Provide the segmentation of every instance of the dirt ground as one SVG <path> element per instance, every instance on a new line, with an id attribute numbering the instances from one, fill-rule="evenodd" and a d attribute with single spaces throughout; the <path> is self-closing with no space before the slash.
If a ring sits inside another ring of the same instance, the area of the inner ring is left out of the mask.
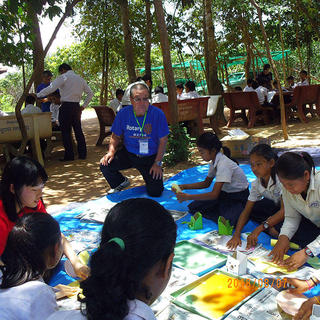
<path id="1" fill-rule="evenodd" d="M 84 202 L 104 196 L 109 188 L 99 169 L 99 160 L 106 152 L 109 138 L 106 138 L 103 145 L 98 147 L 95 144 L 99 135 L 99 124 L 94 110 L 89 109 L 84 111 L 82 118 L 82 124 L 86 139 L 88 151 L 88 156 L 86 160 L 77 160 L 65 163 L 59 161 L 63 156 L 63 150 L 62 146 L 54 149 L 50 158 L 45 160 L 45 168 L 48 174 L 49 179 L 44 190 L 44 202 L 51 212 L 72 202 Z M 262 131 L 269 130 L 273 133 L 277 133 L 272 143 L 273 147 L 282 149 L 304 147 L 315 147 L 320 146 L 320 119 L 311 119 L 307 124 L 303 124 L 299 120 L 289 123 L 288 127 L 289 139 L 284 142 L 280 125 L 266 126 L 256 127 L 255 132 L 258 129 Z M 192 161 L 181 163 L 172 168 L 164 168 L 164 178 L 168 179 L 182 170 L 204 163 L 197 152 L 193 149 Z M 131 187 L 142 185 L 144 183 L 142 178 L 136 169 L 123 170 L 123 174 L 127 176 L 131 183 Z M 227 128 L 224 127 L 221 137 L 227 134 Z M 238 128 L 245 129 L 244 124 L 238 123 Z"/>

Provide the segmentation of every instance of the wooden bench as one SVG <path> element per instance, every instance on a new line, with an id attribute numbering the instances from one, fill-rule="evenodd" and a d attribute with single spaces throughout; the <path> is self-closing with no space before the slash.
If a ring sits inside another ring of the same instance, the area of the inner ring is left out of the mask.
<path id="1" fill-rule="evenodd" d="M 44 164 L 42 153 L 40 145 L 40 138 L 50 138 L 52 134 L 51 117 L 51 112 L 42 112 L 44 113 L 26 114 L 22 116 L 24 120 L 27 132 L 28 138 L 31 141 L 33 156 L 39 163 Z M 20 142 L 22 138 L 20 129 L 15 115 L 0 117 L 0 144 L 4 144 L 4 148 L 6 155 L 8 161 L 10 157 L 10 154 L 17 155 L 17 150 L 13 147 L 11 143 Z"/>
<path id="2" fill-rule="evenodd" d="M 293 115 L 297 115 L 302 122 L 307 123 L 308 121 L 306 117 L 307 113 L 311 112 L 312 116 L 315 112 L 320 118 L 320 85 L 310 85 L 308 86 L 298 86 L 294 88 L 293 93 L 292 99 L 290 103 L 285 104 L 286 113 L 286 117 L 288 118 Z M 313 109 L 313 105 L 317 106 L 315 110 Z"/>
<path id="3" fill-rule="evenodd" d="M 108 136 L 112 134 L 111 133 L 110 128 L 106 133 L 106 127 L 110 127 L 111 127 L 113 122 L 115 118 L 115 114 L 113 110 L 109 107 L 105 106 L 92 106 L 96 113 L 99 121 L 100 129 L 100 134 L 98 139 L 96 143 L 96 146 L 102 145 L 103 140 Z"/>
<path id="4" fill-rule="evenodd" d="M 233 92 L 231 93 L 223 93 L 223 97 L 226 105 L 230 110 L 230 118 L 227 124 L 228 127 L 230 127 L 237 117 L 241 117 L 247 125 L 248 129 L 254 127 L 258 115 L 261 114 L 264 121 L 267 124 L 270 120 L 269 113 L 273 113 L 274 109 L 273 107 L 265 107 L 260 105 L 257 94 L 256 92 Z M 248 109 L 248 116 L 247 118 L 246 111 Z M 236 111 L 240 111 L 240 114 L 237 114 Z"/>
<path id="5" fill-rule="evenodd" d="M 204 132 L 203 122 L 202 119 L 207 117 L 207 109 L 209 97 L 202 97 L 198 98 L 182 100 L 178 100 L 178 122 L 190 122 L 191 128 L 191 135 L 197 137 Z M 164 102 L 160 103 L 153 103 L 153 105 L 161 109 L 164 113 L 167 119 L 168 124 L 171 124 L 171 107 L 168 102 Z"/>

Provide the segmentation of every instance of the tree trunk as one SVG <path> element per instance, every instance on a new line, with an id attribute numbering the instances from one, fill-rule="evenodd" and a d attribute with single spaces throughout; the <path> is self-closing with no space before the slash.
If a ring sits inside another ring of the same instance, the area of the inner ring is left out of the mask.
<path id="1" fill-rule="evenodd" d="M 104 105 L 106 104 L 106 100 L 104 96 L 105 89 L 106 75 L 105 71 L 106 61 L 106 48 L 107 44 L 106 43 L 106 39 L 104 39 L 103 51 L 102 56 L 102 77 L 101 81 L 100 94 L 99 99 L 100 105 Z"/>
<path id="2" fill-rule="evenodd" d="M 170 52 L 170 47 L 166 25 L 165 21 L 163 8 L 162 4 L 162 0 L 154 0 L 154 4 L 157 23 L 158 28 L 160 37 L 160 41 L 163 58 L 163 63 L 168 90 L 168 98 L 170 106 L 171 112 L 171 124 L 178 124 L 178 108 L 177 103 L 176 88 L 173 71 Z"/>
<path id="3" fill-rule="evenodd" d="M 34 90 L 35 92 L 38 86 L 42 81 L 42 76 L 44 69 L 44 60 L 43 47 L 38 17 L 36 12 L 34 10 L 31 2 L 27 0 L 27 14 L 28 18 L 32 21 L 32 31 L 33 35 L 32 39 L 33 51 L 33 69 L 35 68 L 38 63 L 39 65 L 39 72 L 35 75 L 34 84 Z"/>
<path id="4" fill-rule="evenodd" d="M 109 60 L 109 47 L 107 43 L 106 54 L 106 63 L 104 73 L 105 71 L 105 80 L 104 97 L 104 105 L 106 105 L 108 100 L 109 76 L 110 61 Z"/>
<path id="5" fill-rule="evenodd" d="M 127 0 L 118 0 L 120 6 L 122 25 L 124 37 L 124 49 L 125 53 L 126 65 L 130 84 L 131 83 L 136 81 L 135 65 L 134 58 L 134 53 L 132 41 L 131 31 L 129 23 L 129 18 L 130 16 L 128 2 Z"/>
<path id="6" fill-rule="evenodd" d="M 204 32 L 207 38 L 208 60 L 208 91 L 209 95 L 220 95 L 224 92 L 221 84 L 218 78 L 217 69 L 217 58 L 218 54 L 216 41 L 214 33 L 214 28 L 212 18 L 212 11 L 211 9 L 212 1 L 208 0 L 204 0 L 205 20 L 205 24 L 204 24 L 206 28 Z M 217 108 L 216 112 L 210 120 L 213 129 L 217 134 L 220 133 L 219 127 L 226 124 L 226 121 L 224 117 L 224 107 L 223 100 L 220 98 Z"/>
<path id="7" fill-rule="evenodd" d="M 22 138 L 21 144 L 17 153 L 21 154 L 24 152 L 27 142 L 27 133 L 24 121 L 21 114 L 21 109 L 22 105 L 25 100 L 28 93 L 36 76 L 41 70 L 41 63 L 35 65 L 36 66 L 24 90 L 15 107 L 15 113 L 19 127 L 21 132 Z M 67 16 L 71 14 L 73 7 L 82 0 L 73 0 L 72 2 L 67 4 L 66 7 L 65 12 L 58 23 L 43 53 L 42 60 L 43 60 L 52 44 L 61 26 L 65 20 Z"/>
<path id="8" fill-rule="evenodd" d="M 285 62 L 284 49 L 284 45 L 282 32 L 281 23 L 281 19 L 280 14 L 278 14 L 279 24 L 279 31 L 281 44 L 282 52 L 282 61 L 283 75 L 284 83 L 286 83 L 286 67 Z"/>
<path id="9" fill-rule="evenodd" d="M 269 61 L 271 65 L 278 85 L 280 103 L 281 117 L 281 123 L 283 132 L 284 140 L 288 140 L 288 135 L 287 130 L 285 113 L 284 100 L 282 88 L 280 82 L 279 75 L 275 64 L 273 59 L 272 58 L 269 43 L 265 29 L 263 24 L 262 15 L 262 11 L 261 9 L 254 0 L 250 0 L 251 4 L 256 8 L 258 14 L 260 27 L 262 32 L 267 53 Z"/>
<path id="10" fill-rule="evenodd" d="M 146 23 L 145 50 L 145 74 L 151 77 L 151 51 L 152 33 L 152 24 L 151 5 L 151 1 L 149 0 L 145 0 L 146 4 Z"/>

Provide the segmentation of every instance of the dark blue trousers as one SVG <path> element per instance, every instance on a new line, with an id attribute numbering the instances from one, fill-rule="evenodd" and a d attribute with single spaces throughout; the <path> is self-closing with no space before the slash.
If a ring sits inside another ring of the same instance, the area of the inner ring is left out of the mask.
<path id="1" fill-rule="evenodd" d="M 218 222 L 219 215 L 230 221 L 230 224 L 235 226 L 239 217 L 245 206 L 249 195 L 249 189 L 244 190 L 239 192 L 229 193 L 221 191 L 218 199 L 214 200 L 204 200 L 194 201 L 188 205 L 189 211 L 192 215 L 199 211 L 205 218 Z"/>

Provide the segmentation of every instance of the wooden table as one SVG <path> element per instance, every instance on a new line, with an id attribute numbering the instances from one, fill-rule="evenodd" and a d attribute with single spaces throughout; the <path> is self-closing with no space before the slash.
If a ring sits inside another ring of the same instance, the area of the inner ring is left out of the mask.
<path id="1" fill-rule="evenodd" d="M 24 120 L 28 136 L 28 140 L 31 141 L 33 156 L 39 163 L 44 164 L 42 153 L 40 145 L 40 138 L 48 138 L 52 136 L 51 112 L 42 112 L 44 113 L 28 114 L 23 115 Z M 0 144 L 9 145 L 15 142 L 21 142 L 22 138 L 20 129 L 15 115 L 0 117 Z M 10 150 L 14 148 L 13 146 L 10 146 Z"/>

